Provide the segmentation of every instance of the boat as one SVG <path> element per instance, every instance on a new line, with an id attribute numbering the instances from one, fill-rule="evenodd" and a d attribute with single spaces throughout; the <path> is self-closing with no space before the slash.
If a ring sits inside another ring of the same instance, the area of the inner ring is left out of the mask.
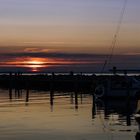
<path id="1" fill-rule="evenodd" d="M 136 77 L 130 76 L 120 76 L 116 75 L 118 76 L 112 76 L 109 80 L 109 78 L 104 81 L 96 86 L 95 91 L 94 93 L 95 97 L 100 98 L 108 97 L 115 98 L 123 98 L 121 97 L 126 98 L 126 97 L 135 98 L 139 98 L 140 96 L 140 81 L 135 78 Z"/>

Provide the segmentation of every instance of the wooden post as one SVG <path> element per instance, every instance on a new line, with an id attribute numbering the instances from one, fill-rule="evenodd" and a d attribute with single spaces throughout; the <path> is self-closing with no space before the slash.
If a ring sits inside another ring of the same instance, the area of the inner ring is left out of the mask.
<path id="1" fill-rule="evenodd" d="M 52 90 L 50 90 L 50 102 L 51 110 L 53 113 L 53 109 L 54 101 L 53 103 L 54 99 L 54 91 Z"/>
<path id="2" fill-rule="evenodd" d="M 26 92 L 26 103 L 29 102 L 29 89 L 27 89 Z"/>
<path id="3" fill-rule="evenodd" d="M 29 101 L 29 85 L 30 84 L 26 83 L 26 97 L 25 102 L 28 103 Z M 27 103 L 26 105 L 28 105 Z"/>
<path id="4" fill-rule="evenodd" d="M 75 109 L 78 109 L 78 94 L 79 93 L 75 92 Z"/>
<path id="5" fill-rule="evenodd" d="M 78 109 L 78 85 L 77 80 L 78 82 L 77 77 L 76 75 L 75 84 L 74 82 L 75 86 L 75 109 Z"/>
<path id="6" fill-rule="evenodd" d="M 126 104 L 126 116 L 127 126 L 130 126 L 131 124 L 130 111 L 130 82 L 128 80 L 127 91 Z"/>
<path id="7" fill-rule="evenodd" d="M 75 94 L 75 109 L 78 109 L 78 93 L 76 89 Z"/>
<path id="8" fill-rule="evenodd" d="M 116 75 L 117 69 L 116 67 L 113 67 L 113 74 Z"/>
<path id="9" fill-rule="evenodd" d="M 96 114 L 96 110 L 95 101 L 95 97 L 93 93 L 92 95 L 92 119 L 94 119 Z"/>
<path id="10" fill-rule="evenodd" d="M 83 102 L 83 98 L 82 91 L 80 95 L 82 96 L 80 96 L 81 98 L 81 105 Z"/>
<path id="11" fill-rule="evenodd" d="M 50 92 L 50 105 L 53 106 L 54 95 L 54 91 L 52 89 Z"/>
<path id="12" fill-rule="evenodd" d="M 73 94 L 72 92 L 70 96 L 72 97 L 70 97 L 71 99 L 71 104 L 73 104 L 74 103 L 73 98 Z"/>
<path id="13" fill-rule="evenodd" d="M 50 83 L 50 101 L 51 111 L 53 111 L 53 107 L 54 93 L 54 88 L 53 90 L 54 86 L 54 79 L 55 75 L 53 71 L 52 73 L 52 77 Z"/>
<path id="14" fill-rule="evenodd" d="M 9 99 L 12 100 L 12 88 L 9 88 Z"/>
<path id="15" fill-rule="evenodd" d="M 12 100 L 12 73 L 10 71 L 9 75 L 10 77 L 9 86 L 9 99 Z"/>

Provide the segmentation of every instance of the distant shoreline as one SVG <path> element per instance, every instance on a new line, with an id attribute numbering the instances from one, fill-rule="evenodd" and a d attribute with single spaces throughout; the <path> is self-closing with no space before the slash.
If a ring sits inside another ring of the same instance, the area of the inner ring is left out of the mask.
<path id="1" fill-rule="evenodd" d="M 63 75 L 68 76 L 66 75 L 71 75 L 71 72 L 39 72 L 41 71 L 36 72 L 26 71 L 28 72 L 24 71 L 26 72 L 18 71 L 14 71 L 8 72 L 10 71 L 2 72 L 4 71 L 0 72 L 0 76 L 3 75 L 10 75 L 10 74 L 14 75 L 19 73 L 23 75 L 46 75 L 51 76 L 52 74 L 52 73 L 56 75 Z M 111 76 L 115 75 L 111 72 L 102 72 L 104 73 L 98 72 L 73 72 L 72 71 L 73 75 L 81 75 L 90 76 L 94 75 L 99 76 Z M 140 72 L 128 72 L 127 75 L 130 76 L 139 76 L 140 74 Z M 118 75 L 123 76 L 124 74 L 124 72 L 119 72 L 115 74 Z"/>

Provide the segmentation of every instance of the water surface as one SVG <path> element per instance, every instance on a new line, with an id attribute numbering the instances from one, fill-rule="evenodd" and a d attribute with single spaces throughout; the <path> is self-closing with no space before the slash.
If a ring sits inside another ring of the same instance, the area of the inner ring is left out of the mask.
<path id="1" fill-rule="evenodd" d="M 92 95 L 88 94 L 69 92 L 55 92 L 51 93 L 50 91 L 38 91 L 32 90 L 28 91 L 24 90 L 21 91 L 15 90 L 10 91 L 5 89 L 0 89 L 0 139 L 5 140 L 23 140 L 27 139 L 40 140 L 47 140 L 45 139 L 54 140 L 94 140 L 92 139 L 101 140 L 135 140 L 135 136 L 138 130 L 138 126 L 134 118 L 134 112 L 138 109 L 139 105 L 137 100 L 132 100 L 128 102 L 127 100 L 95 100 Z"/>

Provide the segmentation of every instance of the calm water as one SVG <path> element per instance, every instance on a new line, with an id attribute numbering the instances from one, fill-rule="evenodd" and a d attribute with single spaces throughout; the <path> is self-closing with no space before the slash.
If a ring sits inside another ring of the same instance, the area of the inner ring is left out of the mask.
<path id="1" fill-rule="evenodd" d="M 32 140 L 30 139 L 37 140 L 94 140 L 135 140 L 135 135 L 138 130 L 138 126 L 134 118 L 134 113 L 139 107 L 139 101 L 134 100 L 129 102 L 124 100 L 98 100 L 94 101 L 92 95 L 78 94 L 71 93 L 65 92 L 56 92 L 50 95 L 50 91 L 17 91 L 13 90 L 9 92 L 9 90 L 5 90 L 1 89 L 0 92 L 0 139 L 3 140 Z"/>

